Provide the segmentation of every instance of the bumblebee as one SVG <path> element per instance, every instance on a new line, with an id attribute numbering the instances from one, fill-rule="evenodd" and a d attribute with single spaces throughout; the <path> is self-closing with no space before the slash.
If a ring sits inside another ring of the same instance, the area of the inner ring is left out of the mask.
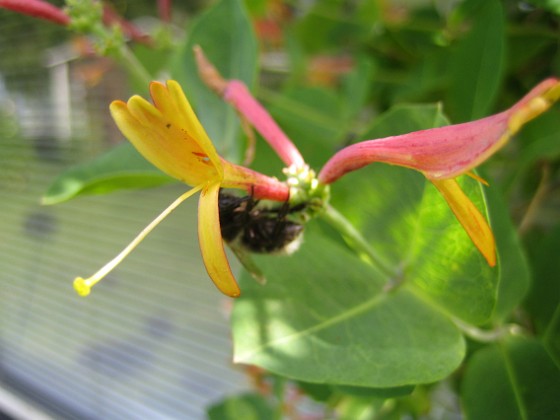
<path id="1" fill-rule="evenodd" d="M 305 208 L 305 203 L 290 207 L 288 201 L 276 207 L 259 206 L 259 200 L 255 200 L 252 195 L 240 197 L 229 194 L 221 190 L 219 196 L 219 213 L 221 233 L 224 240 L 233 247 L 240 247 L 250 252 L 263 254 L 284 253 L 290 253 L 296 250 L 299 245 L 304 226 L 288 218 L 290 214 L 301 211 Z"/>

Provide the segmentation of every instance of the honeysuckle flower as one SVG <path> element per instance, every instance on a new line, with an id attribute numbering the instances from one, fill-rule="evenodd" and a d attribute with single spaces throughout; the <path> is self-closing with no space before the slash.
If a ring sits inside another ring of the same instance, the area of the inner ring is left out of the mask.
<path id="1" fill-rule="evenodd" d="M 118 127 L 124 135 L 145 158 L 168 175 L 194 187 L 176 200 L 135 238 L 117 257 L 88 279 L 78 277 L 73 284 L 80 295 L 87 295 L 90 291 L 91 287 L 123 260 L 153 228 L 182 202 L 200 190 L 198 225 L 200 247 L 204 263 L 209 275 L 220 291 L 229 296 L 238 296 L 240 292 L 227 260 L 220 231 L 218 197 L 220 188 L 236 188 L 245 190 L 256 198 L 264 198 L 279 201 L 286 201 L 289 197 L 289 186 L 277 180 L 227 161 L 220 157 L 192 109 L 179 84 L 174 81 L 168 81 L 166 85 L 158 82 L 151 82 L 150 89 L 153 105 L 139 96 L 132 96 L 127 103 L 115 100 L 109 108 Z"/>
<path id="2" fill-rule="evenodd" d="M 436 187 L 442 194 L 476 246 L 491 266 L 495 266 L 496 260 L 494 237 L 486 220 L 461 189 L 455 178 L 464 173 L 479 178 L 470 171 L 482 163 L 507 143 L 510 138 L 525 124 L 550 108 L 560 97 L 560 81 L 554 77 L 540 83 L 523 98 L 508 110 L 476 121 L 414 132 L 408 134 L 360 142 L 344 148 L 334 155 L 324 166 L 317 177 L 321 183 L 330 184 L 345 174 L 375 162 L 380 162 L 412 168 L 423 173 Z"/>
<path id="3" fill-rule="evenodd" d="M 51 22 L 66 26 L 70 23 L 70 17 L 63 11 L 50 3 L 40 0 L 0 0 L 0 7 L 12 10 L 24 14 L 43 19 L 51 21 Z"/>

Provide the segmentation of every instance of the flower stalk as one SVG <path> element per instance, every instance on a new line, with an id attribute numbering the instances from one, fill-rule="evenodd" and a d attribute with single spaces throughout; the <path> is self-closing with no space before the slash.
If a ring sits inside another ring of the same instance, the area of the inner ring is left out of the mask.
<path id="1" fill-rule="evenodd" d="M 286 165 L 287 167 L 294 166 L 303 166 L 305 162 L 298 149 L 272 118 L 264 108 L 251 94 L 243 82 L 236 80 L 225 80 L 208 60 L 199 46 L 195 46 L 194 51 L 195 57 L 201 78 L 204 82 L 220 96 L 234 107 L 242 116 L 246 120 L 259 132 Z"/>

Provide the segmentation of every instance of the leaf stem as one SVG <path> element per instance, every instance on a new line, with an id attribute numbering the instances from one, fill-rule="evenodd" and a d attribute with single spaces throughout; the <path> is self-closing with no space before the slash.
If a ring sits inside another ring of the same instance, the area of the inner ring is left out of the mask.
<path id="1" fill-rule="evenodd" d="M 395 270 L 389 266 L 373 247 L 369 244 L 358 230 L 337 210 L 329 204 L 324 207 L 324 211 L 320 213 L 320 217 L 328 223 L 338 231 L 350 245 L 353 248 L 361 255 L 365 255 L 376 268 L 391 279 L 394 279 L 398 277 L 398 270 Z"/>
<path id="2" fill-rule="evenodd" d="M 135 79 L 139 82 L 141 86 L 148 86 L 153 79 L 151 75 L 132 52 L 129 47 L 125 43 L 117 49 L 115 53 L 116 57 L 119 61 Z"/>
<path id="3" fill-rule="evenodd" d="M 484 330 L 466 323 L 454 317 L 453 321 L 458 328 L 468 337 L 478 342 L 487 343 L 496 342 L 509 335 L 519 335 L 523 333 L 523 328 L 517 324 L 507 324 L 496 328 L 492 330 Z"/>

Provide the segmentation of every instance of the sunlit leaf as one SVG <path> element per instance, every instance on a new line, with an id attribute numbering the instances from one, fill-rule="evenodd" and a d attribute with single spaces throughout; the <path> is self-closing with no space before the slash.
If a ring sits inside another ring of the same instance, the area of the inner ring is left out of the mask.
<path id="1" fill-rule="evenodd" d="M 275 373 L 310 382 L 327 383 L 381 388 L 436 381 L 448 375 L 458 366 L 464 355 L 464 342 L 458 329 L 436 309 L 431 307 L 409 290 L 402 289 L 389 293 L 383 291 L 383 275 L 340 244 L 322 236 L 316 223 L 309 226 L 303 246 L 296 254 L 288 257 L 271 256 L 258 258 L 257 263 L 266 270 L 268 284 L 262 286 L 247 278 L 241 280 L 242 296 L 236 301 L 233 314 L 234 360 L 239 363 L 255 364 Z"/>

